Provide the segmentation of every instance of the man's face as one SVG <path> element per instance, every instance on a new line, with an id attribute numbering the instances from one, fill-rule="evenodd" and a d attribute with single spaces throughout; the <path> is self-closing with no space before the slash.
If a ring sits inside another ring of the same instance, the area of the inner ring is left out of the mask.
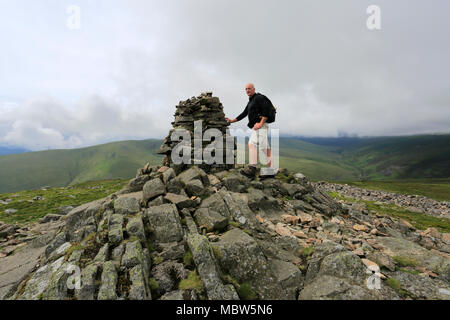
<path id="1" fill-rule="evenodd" d="M 249 84 L 245 87 L 245 90 L 247 94 L 249 97 L 255 94 L 255 89 L 253 85 Z"/>

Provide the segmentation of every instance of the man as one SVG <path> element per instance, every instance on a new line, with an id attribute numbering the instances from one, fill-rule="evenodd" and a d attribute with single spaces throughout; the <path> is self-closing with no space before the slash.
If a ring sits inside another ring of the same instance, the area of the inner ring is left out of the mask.
<path id="1" fill-rule="evenodd" d="M 245 109 L 237 118 L 233 119 L 225 118 L 230 124 L 241 120 L 247 116 L 249 120 L 248 127 L 253 130 L 248 144 L 249 150 L 250 166 L 243 169 L 240 172 L 249 177 L 255 177 L 257 162 L 257 145 L 267 159 L 267 163 L 270 168 L 272 165 L 272 155 L 269 147 L 267 135 L 268 131 L 268 125 L 266 122 L 269 116 L 270 110 L 270 104 L 263 96 L 258 93 L 255 93 L 255 88 L 253 84 L 249 83 L 245 88 L 246 93 L 249 97 L 249 101 Z"/>

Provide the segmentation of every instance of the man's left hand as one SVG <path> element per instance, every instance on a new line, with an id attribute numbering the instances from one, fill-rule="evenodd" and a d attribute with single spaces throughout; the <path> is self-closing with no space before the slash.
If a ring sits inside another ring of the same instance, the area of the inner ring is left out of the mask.
<path id="1" fill-rule="evenodd" d="M 256 123 L 253 128 L 255 130 L 257 130 L 261 128 L 263 126 L 259 123 Z"/>

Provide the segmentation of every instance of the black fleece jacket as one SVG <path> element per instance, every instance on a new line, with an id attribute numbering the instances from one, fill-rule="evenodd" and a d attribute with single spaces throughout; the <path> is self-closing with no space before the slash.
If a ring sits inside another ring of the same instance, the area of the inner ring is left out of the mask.
<path id="1" fill-rule="evenodd" d="M 248 126 L 251 130 L 256 123 L 260 122 L 261 118 L 259 117 L 268 117 L 270 112 L 270 106 L 268 100 L 264 96 L 259 93 L 256 93 L 250 97 L 249 96 L 249 101 L 245 109 L 236 119 L 239 121 L 246 117 L 248 114 L 249 121 Z"/>

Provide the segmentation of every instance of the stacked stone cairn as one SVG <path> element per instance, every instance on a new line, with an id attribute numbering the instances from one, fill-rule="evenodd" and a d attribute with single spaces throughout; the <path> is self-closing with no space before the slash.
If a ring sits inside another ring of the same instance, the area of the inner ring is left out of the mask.
<path id="1" fill-rule="evenodd" d="M 175 172 L 178 173 L 195 164 L 207 172 L 218 171 L 234 167 L 235 159 L 236 142 L 229 132 L 229 124 L 225 119 L 225 115 L 223 111 L 223 106 L 218 97 L 213 97 L 211 92 L 205 92 L 198 96 L 180 102 L 176 107 L 175 120 L 172 124 L 173 128 L 165 139 L 158 153 L 165 155 L 163 165 L 174 168 Z M 182 138 L 174 140 L 171 139 L 172 133 L 179 129 L 183 129 L 189 132 L 191 139 L 191 164 L 181 164 L 181 165 L 173 163 L 171 155 L 175 148 L 182 140 Z M 205 132 L 209 129 L 216 129 L 222 136 L 222 157 L 220 157 L 220 163 L 207 163 L 205 159 L 194 152 L 195 143 L 201 144 L 201 156 L 206 151 L 213 156 L 219 152 L 219 141 L 205 137 Z M 200 126 L 198 121 L 202 121 Z M 202 140 L 198 142 L 198 137 Z M 229 160 L 227 162 L 227 155 Z"/>

